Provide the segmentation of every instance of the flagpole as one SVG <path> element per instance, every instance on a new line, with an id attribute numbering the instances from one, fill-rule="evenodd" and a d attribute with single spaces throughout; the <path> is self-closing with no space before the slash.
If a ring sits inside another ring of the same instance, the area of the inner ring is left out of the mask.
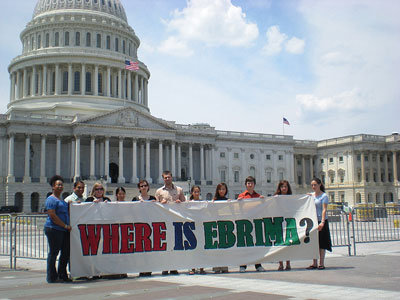
<path id="1" fill-rule="evenodd" d="M 282 117 L 282 126 L 283 136 L 284 134 L 284 128 L 283 115 Z"/>

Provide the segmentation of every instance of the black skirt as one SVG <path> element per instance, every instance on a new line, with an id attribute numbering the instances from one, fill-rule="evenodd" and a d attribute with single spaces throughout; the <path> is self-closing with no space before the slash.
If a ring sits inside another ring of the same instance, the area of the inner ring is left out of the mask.
<path id="1" fill-rule="evenodd" d="M 321 249 L 325 249 L 331 252 L 332 252 L 332 245 L 330 233 L 328 220 L 325 220 L 324 226 L 322 230 L 320 231 L 319 232 L 319 248 Z M 320 223 L 319 221 L 318 223 Z"/>

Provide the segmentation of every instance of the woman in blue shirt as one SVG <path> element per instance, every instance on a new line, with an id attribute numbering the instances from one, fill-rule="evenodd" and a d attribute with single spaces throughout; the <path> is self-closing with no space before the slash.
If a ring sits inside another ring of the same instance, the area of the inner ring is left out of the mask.
<path id="1" fill-rule="evenodd" d="M 325 192 L 325 188 L 320 179 L 318 178 L 313 178 L 311 182 L 311 186 L 314 192 L 313 194 L 316 207 L 318 221 L 319 241 L 319 246 L 320 262 L 319 267 L 317 259 L 313 259 L 313 264 L 306 269 L 318 269 L 322 270 L 325 269 L 324 261 L 325 257 L 326 250 L 332 252 L 332 246 L 327 215 L 327 210 L 329 199 Z"/>
<path id="2" fill-rule="evenodd" d="M 53 283 L 61 281 L 67 282 L 71 281 L 68 276 L 67 271 L 67 265 L 69 261 L 70 249 L 70 237 L 69 232 L 71 231 L 71 227 L 69 224 L 69 218 L 68 203 L 62 200 L 61 195 L 63 188 L 63 178 L 55 174 L 50 180 L 50 183 L 53 193 L 46 199 L 45 208 L 48 215 L 46 222 L 44 226 L 44 231 L 48 240 L 49 250 L 47 261 L 47 283 Z M 57 272 L 55 265 L 57 256 L 61 251 Z"/>

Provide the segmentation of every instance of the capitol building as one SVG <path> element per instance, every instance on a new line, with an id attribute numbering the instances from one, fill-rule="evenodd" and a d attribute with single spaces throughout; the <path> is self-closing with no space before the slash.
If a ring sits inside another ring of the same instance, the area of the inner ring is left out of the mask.
<path id="1" fill-rule="evenodd" d="M 346 202 L 350 205 L 369 203 L 383 205 L 388 202 L 397 202 L 400 197 L 399 170 L 400 136 L 396 134 L 385 136 L 362 134 L 318 141 L 296 140 L 292 136 L 242 132 L 221 131 L 208 124 L 178 124 L 158 118 L 150 113 L 148 91 L 150 71 L 137 55 L 140 40 L 128 23 L 124 9 L 119 0 L 38 0 L 32 17 L 21 34 L 22 52 L 11 61 L 8 70 L 10 77 L 10 97 L 7 111 L 0 115 L 0 206 L 15 205 L 25 212 L 36 212 L 41 208 L 50 190 L 48 179 L 56 173 L 65 178 L 65 196 L 72 190 L 72 183 L 78 179 L 84 180 L 89 186 L 97 181 L 103 181 L 110 196 L 118 185 L 128 188 L 128 198 L 137 194 L 136 185 L 141 178 L 146 179 L 154 189 L 164 184 L 161 176 L 162 170 L 171 170 L 176 182 L 201 185 L 202 199 L 211 199 L 219 182 L 226 182 L 229 188 L 229 197 L 234 198 L 244 190 L 244 180 L 249 174 L 257 179 L 256 190 L 266 196 L 274 193 L 279 180 L 287 179 L 295 193 L 310 192 L 309 181 L 314 176 L 320 177 L 325 183 L 331 202 Z M 127 70 L 125 61 L 138 62 L 138 70 Z"/>

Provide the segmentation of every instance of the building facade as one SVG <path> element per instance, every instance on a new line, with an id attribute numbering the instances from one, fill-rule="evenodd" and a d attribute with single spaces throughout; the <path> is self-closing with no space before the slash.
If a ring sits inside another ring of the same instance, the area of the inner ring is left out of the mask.
<path id="1" fill-rule="evenodd" d="M 320 141 L 295 140 L 290 136 L 224 131 L 218 130 L 207 124 L 181 125 L 152 116 L 149 111 L 148 86 L 150 72 L 136 54 L 141 42 L 128 23 L 124 9 L 119 0 L 39 0 L 31 20 L 21 34 L 23 53 L 12 60 L 9 67 L 10 79 L 10 100 L 7 113 L 0 115 L 0 205 L 17 205 L 25 212 L 38 211 L 50 190 L 47 179 L 58 173 L 66 179 L 65 191 L 70 193 L 73 180 L 82 179 L 89 183 L 103 181 L 110 192 L 118 185 L 124 185 L 130 194 L 137 193 L 136 184 L 141 178 L 148 180 L 155 189 L 162 184 L 162 170 L 171 170 L 176 180 L 200 185 L 203 199 L 211 199 L 219 182 L 227 182 L 229 189 L 229 196 L 234 199 L 244 188 L 244 180 L 249 174 L 257 178 L 256 191 L 272 196 L 280 179 L 287 179 L 296 193 L 308 192 L 310 179 L 314 176 L 321 177 L 325 182 L 331 201 L 337 202 L 382 204 L 399 200 L 398 159 L 400 148 L 400 137 L 396 134 L 388 136 L 359 135 Z M 125 61 L 138 62 L 139 70 L 125 70 Z"/>

